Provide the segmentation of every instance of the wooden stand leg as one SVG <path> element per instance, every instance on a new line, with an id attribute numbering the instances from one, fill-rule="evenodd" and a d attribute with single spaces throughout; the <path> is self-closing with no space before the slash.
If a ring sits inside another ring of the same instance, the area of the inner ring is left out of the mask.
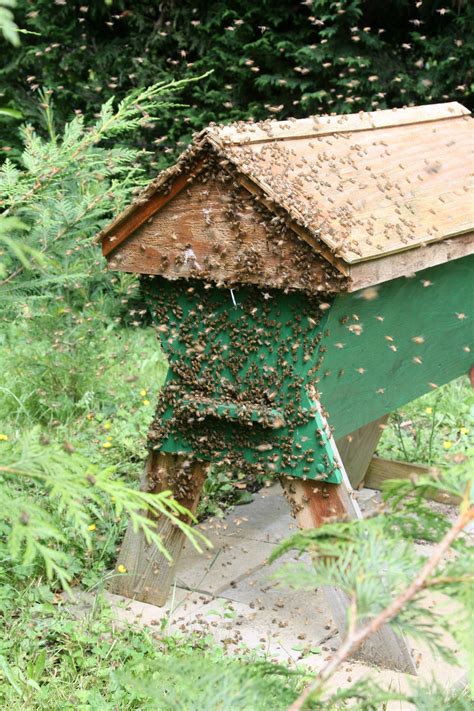
<path id="1" fill-rule="evenodd" d="M 154 544 L 147 545 L 142 532 L 135 532 L 130 523 L 124 538 L 118 560 L 118 566 L 124 566 L 126 572 L 113 576 L 108 587 L 109 591 L 126 597 L 161 606 L 166 603 L 178 560 L 185 541 L 185 534 L 165 516 L 160 516 L 157 520 L 158 531 L 165 547 L 172 557 L 172 561 L 168 561 Z M 171 490 L 177 501 L 193 513 L 195 513 L 206 474 L 207 465 L 174 455 L 162 453 L 151 452 L 146 463 L 142 487 L 151 493 L 158 493 L 165 490 Z"/>
<path id="2" fill-rule="evenodd" d="M 347 478 L 342 484 L 335 484 L 284 478 L 283 485 L 300 528 L 307 529 L 319 527 L 329 520 L 362 518 L 361 513 Z M 354 656 L 362 661 L 382 667 L 416 675 L 416 668 L 405 639 L 397 635 L 387 624 L 369 639 Z M 327 598 L 337 627 L 342 633 L 346 629 L 347 621 L 346 614 L 349 602 L 345 593 L 337 588 L 326 588 Z"/>
<path id="3" fill-rule="evenodd" d="M 345 436 L 336 441 L 337 448 L 353 488 L 357 489 L 363 481 L 378 443 L 383 432 L 383 428 L 388 418 L 388 414 L 366 425 Z"/>

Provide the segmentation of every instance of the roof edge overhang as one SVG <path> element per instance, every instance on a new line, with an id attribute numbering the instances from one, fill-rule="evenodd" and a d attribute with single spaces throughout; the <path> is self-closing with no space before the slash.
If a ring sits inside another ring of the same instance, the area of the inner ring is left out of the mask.
<path id="1" fill-rule="evenodd" d="M 474 231 L 470 231 L 463 234 L 457 235 L 453 238 L 448 237 L 440 241 L 427 243 L 420 247 L 408 249 L 403 251 L 384 255 L 377 258 L 357 262 L 349 266 L 348 275 L 348 291 L 353 292 L 363 290 L 400 277 L 411 277 L 425 269 L 474 254 Z"/>
<path id="2" fill-rule="evenodd" d="M 105 257 L 109 254 L 151 217 L 185 188 L 204 169 L 204 141 L 197 141 L 179 157 L 177 163 L 161 172 L 117 217 L 98 233 L 94 239 L 94 243 L 102 243 L 102 250 Z"/>
<path id="3" fill-rule="evenodd" d="M 460 117 L 469 116 L 471 111 L 458 102 L 454 101 L 435 104 L 388 109 L 350 114 L 319 116 L 312 116 L 305 119 L 290 119 L 282 121 L 269 120 L 255 123 L 245 122 L 239 122 L 218 128 L 220 140 L 228 144 L 239 145 L 299 139 L 309 139 L 330 134 L 354 132 L 425 123 Z"/>

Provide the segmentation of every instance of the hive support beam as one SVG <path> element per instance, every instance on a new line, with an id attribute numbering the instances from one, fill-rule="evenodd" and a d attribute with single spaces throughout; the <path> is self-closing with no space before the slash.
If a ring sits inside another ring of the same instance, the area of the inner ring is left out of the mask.
<path id="1" fill-rule="evenodd" d="M 117 568 L 123 565 L 126 571 L 111 578 L 108 588 L 110 592 L 159 606 L 165 605 L 175 573 L 176 566 L 186 538 L 185 534 L 165 515 L 161 515 L 156 519 L 157 529 L 165 548 L 173 558 L 169 562 L 155 544 L 147 544 L 141 531 L 136 532 L 130 522 L 119 554 Z M 181 456 L 156 452 L 151 452 L 146 464 L 141 486 L 143 490 L 156 494 L 166 490 L 172 490 L 175 499 L 193 514 L 196 510 L 206 475 L 207 465 Z"/>
<path id="2" fill-rule="evenodd" d="M 382 434 L 389 415 L 388 414 L 363 426 L 351 433 L 337 440 L 336 445 L 340 456 L 342 460 L 351 484 L 354 489 L 358 489 L 363 481 L 377 446 Z"/>
<path id="3" fill-rule="evenodd" d="M 361 512 L 345 472 L 342 467 L 343 479 L 342 484 L 333 484 L 307 480 L 282 478 L 282 482 L 300 529 L 309 529 L 319 527 L 329 520 L 354 519 L 362 518 Z M 416 668 L 406 640 L 394 632 L 388 625 L 386 625 L 374 635 L 355 653 L 354 657 L 364 662 L 405 673 L 416 675 Z M 326 587 L 326 595 L 337 628 L 343 636 L 347 626 L 347 610 L 349 606 L 349 600 L 346 594 L 337 588 Z"/>
<path id="4" fill-rule="evenodd" d="M 384 482 L 395 479 L 408 479 L 412 481 L 416 480 L 419 476 L 435 478 L 439 474 L 439 470 L 435 467 L 403 461 L 390 460 L 374 456 L 371 461 L 367 470 L 364 481 L 364 487 L 371 489 L 380 490 L 383 488 Z M 429 489 L 422 494 L 426 498 L 443 504 L 458 505 L 461 503 L 461 497 L 452 494 L 446 491 L 435 489 Z"/>

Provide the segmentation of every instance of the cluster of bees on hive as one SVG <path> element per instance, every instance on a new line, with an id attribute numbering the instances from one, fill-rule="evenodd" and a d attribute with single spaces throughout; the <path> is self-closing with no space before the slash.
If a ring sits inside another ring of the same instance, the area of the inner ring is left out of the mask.
<path id="1" fill-rule="evenodd" d="M 148 297 L 170 365 L 171 373 L 163 390 L 149 434 L 150 448 L 159 450 L 171 440 L 176 453 L 210 461 L 246 473 L 248 478 L 266 472 L 291 475 L 297 471 L 311 478 L 326 479 L 337 467 L 326 455 L 323 429 L 315 425 L 314 412 L 305 396 L 308 379 L 321 365 L 315 359 L 322 333 L 319 327 L 321 315 L 318 297 L 295 293 L 286 295 L 277 289 L 263 292 L 257 287 L 247 286 L 234 290 L 235 305 L 227 289 L 207 288 L 208 284 L 197 280 L 170 282 L 160 277 L 143 278 L 142 286 Z M 219 415 L 217 405 L 234 405 L 239 413 L 233 421 Z M 258 418 L 250 418 L 249 409 L 259 413 Z"/>
<path id="2" fill-rule="evenodd" d="M 295 233 L 288 224 L 288 215 L 282 207 L 244 189 L 229 160 L 214 148 L 210 150 L 197 142 L 185 155 L 178 170 L 189 171 L 190 181 L 201 186 L 204 206 L 208 181 L 218 181 L 225 206 L 225 217 L 233 231 L 236 248 L 229 260 L 226 245 L 215 243 L 211 254 L 198 263 L 188 263 L 188 279 L 170 282 L 160 277 L 142 277 L 142 289 L 146 296 L 170 364 L 171 374 L 163 390 L 149 433 L 149 447 L 157 452 L 171 440 L 173 452 L 200 458 L 245 473 L 248 478 L 270 471 L 291 476 L 296 471 L 306 477 L 325 479 L 338 467 L 326 454 L 324 430 L 315 424 L 314 412 L 305 400 L 307 382 L 322 365 L 322 355 L 316 360 L 321 333 L 319 323 L 328 298 L 345 289 L 345 277 Z M 246 234 L 254 223 L 265 228 L 267 254 L 278 256 L 291 244 L 287 259 L 272 277 L 271 287 L 262 251 L 246 243 Z M 228 403 L 236 407 L 239 414 L 233 421 L 219 415 L 217 406 Z M 192 247 L 192 243 L 183 243 L 178 266 L 184 264 Z M 213 224 L 212 212 L 203 207 L 203 220 L 210 229 Z M 176 165 L 164 177 L 170 187 L 176 175 Z M 201 162 L 199 172 L 192 174 L 197 157 Z M 249 407 L 260 414 L 257 418 L 248 416 Z M 220 269 L 222 264 L 232 268 Z"/>

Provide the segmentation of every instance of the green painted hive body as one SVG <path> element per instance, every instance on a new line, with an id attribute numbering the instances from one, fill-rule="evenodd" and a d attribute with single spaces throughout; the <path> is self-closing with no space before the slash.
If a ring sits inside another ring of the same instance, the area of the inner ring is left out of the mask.
<path id="1" fill-rule="evenodd" d="M 474 347 L 474 256 L 470 256 L 362 291 L 337 295 L 329 304 L 303 294 L 244 287 L 230 291 L 196 281 L 168 281 L 159 277 L 142 281 L 171 366 L 150 435 L 151 446 L 167 452 L 182 453 L 206 460 L 217 461 L 243 469 L 268 470 L 280 474 L 339 483 L 341 476 L 316 400 L 320 399 L 336 439 L 345 435 L 470 369 Z"/>
<path id="2" fill-rule="evenodd" d="M 318 346 L 322 336 L 320 322 L 325 319 L 316 299 L 300 293 L 288 294 L 275 290 L 264 292 L 251 286 L 233 290 L 208 287 L 203 282 L 167 281 L 160 277 L 144 282 L 152 314 L 158 323 L 170 367 L 150 435 L 151 446 L 166 452 L 190 454 L 195 458 L 224 463 L 239 469 L 324 479 L 339 484 L 340 476 L 317 405 L 309 396 L 310 373 L 318 356 Z"/>
<path id="3" fill-rule="evenodd" d="M 321 342 L 320 350 L 325 349 L 317 386 L 323 403 L 328 410 L 336 438 L 341 437 L 447 382 L 469 372 L 474 360 L 474 254 L 420 272 L 408 278 L 402 277 L 366 290 L 337 296 L 327 316 L 325 331 L 330 333 Z"/>

